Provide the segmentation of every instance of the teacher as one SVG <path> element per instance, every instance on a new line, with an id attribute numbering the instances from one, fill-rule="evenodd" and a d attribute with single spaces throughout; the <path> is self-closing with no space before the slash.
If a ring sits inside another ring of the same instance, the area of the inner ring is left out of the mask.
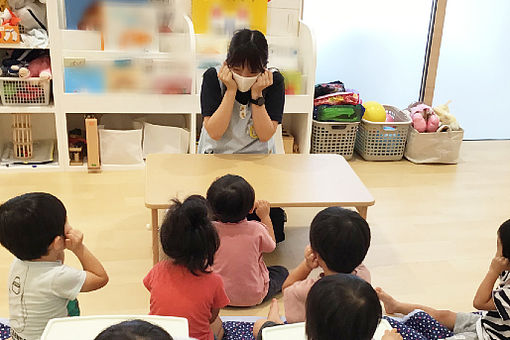
<path id="1" fill-rule="evenodd" d="M 244 29 L 235 33 L 230 43 L 226 60 L 220 68 L 210 68 L 204 73 L 201 91 L 201 108 L 203 119 L 203 123 L 198 146 L 198 153 L 212 154 L 232 154 L 236 153 L 251 154 L 262 154 L 275 153 L 274 135 L 278 126 L 282 121 L 285 99 L 285 91 L 284 78 L 276 69 L 268 69 L 268 45 L 265 37 L 260 31 Z M 270 214 L 274 229 L 277 243 L 284 240 L 283 226 L 286 219 L 285 212 L 279 208 L 272 208 Z"/>
<path id="2" fill-rule="evenodd" d="M 235 33 L 230 43 L 226 60 L 219 70 L 215 68 L 210 68 L 204 73 L 201 91 L 201 111 L 204 119 L 198 149 L 198 153 L 275 153 L 274 135 L 278 125 L 282 121 L 285 98 L 284 77 L 277 71 L 267 69 L 268 57 L 268 46 L 265 36 L 259 31 L 244 29 Z"/>

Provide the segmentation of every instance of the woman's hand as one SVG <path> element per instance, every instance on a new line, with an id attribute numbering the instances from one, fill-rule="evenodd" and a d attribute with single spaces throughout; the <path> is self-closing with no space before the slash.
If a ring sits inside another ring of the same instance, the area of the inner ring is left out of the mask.
<path id="1" fill-rule="evenodd" d="M 218 73 L 218 77 L 221 81 L 226 87 L 227 91 L 231 91 L 236 92 L 237 90 L 237 84 L 233 78 L 232 72 L 228 67 L 225 62 L 224 62 Z"/>
<path id="2" fill-rule="evenodd" d="M 254 100 L 259 98 L 262 97 L 262 91 L 273 84 L 273 74 L 271 71 L 267 70 L 265 72 L 260 75 L 255 83 L 252 87 L 251 89 L 252 97 Z"/>

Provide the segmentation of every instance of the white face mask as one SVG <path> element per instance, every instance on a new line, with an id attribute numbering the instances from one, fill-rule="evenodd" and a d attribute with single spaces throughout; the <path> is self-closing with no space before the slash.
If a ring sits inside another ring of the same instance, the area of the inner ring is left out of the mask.
<path id="1" fill-rule="evenodd" d="M 246 77 L 239 75 L 234 72 L 232 72 L 233 78 L 237 84 L 239 92 L 248 92 L 255 82 L 256 82 L 259 75 L 251 77 Z"/>

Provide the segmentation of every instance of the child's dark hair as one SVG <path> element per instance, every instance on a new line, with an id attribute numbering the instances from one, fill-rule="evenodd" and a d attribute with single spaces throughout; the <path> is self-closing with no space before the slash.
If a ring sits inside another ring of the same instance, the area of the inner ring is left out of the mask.
<path id="1" fill-rule="evenodd" d="M 162 247 L 166 255 L 170 257 L 176 264 L 185 266 L 192 274 L 196 275 L 200 272 L 209 274 L 208 267 L 213 265 L 215 253 L 219 247 L 219 237 L 209 218 L 207 204 L 205 198 L 199 195 L 191 195 L 183 203 L 176 199 L 171 202 L 173 202 L 166 215 L 161 228 L 160 237 Z"/>
<path id="2" fill-rule="evenodd" d="M 502 247 L 502 255 L 506 258 L 510 260 L 510 219 L 506 221 L 499 227 L 498 232 L 498 236 L 500 240 Z"/>
<path id="3" fill-rule="evenodd" d="M 362 279 L 350 274 L 335 274 L 320 279 L 313 285 L 308 294 L 306 302 L 306 333 L 309 340 L 371 340 L 383 315 L 379 299 L 373 287 Z"/>
<path id="4" fill-rule="evenodd" d="M 362 263 L 366 255 L 370 245 L 371 236 L 370 229 L 367 222 L 356 212 L 346 209 L 338 207 L 330 207 L 323 210 L 316 215 L 311 224 L 310 231 L 310 244 L 312 249 L 318 253 L 329 269 L 338 273 L 344 273 L 349 274 L 358 266 Z"/>
<path id="5" fill-rule="evenodd" d="M 157 325 L 138 319 L 121 322 L 111 326 L 102 331 L 94 340 L 174 340 L 164 329 Z"/>
<path id="6" fill-rule="evenodd" d="M 253 208 L 255 199 L 255 193 L 253 188 L 243 177 L 235 175 L 228 174 L 217 179 L 212 183 L 207 192 L 207 200 L 215 217 L 213 218 L 225 223 L 236 223 L 246 218 L 249 213 Z"/>
<path id="7" fill-rule="evenodd" d="M 37 193 L 29 193 L 12 198 L 0 206 L 0 243 L 20 260 L 33 260 L 38 259 L 48 254 L 48 248 L 57 236 L 64 236 L 64 228 L 66 221 L 67 212 L 62 202 L 56 197 L 47 193 L 35 192 Z"/>
<path id="8" fill-rule="evenodd" d="M 231 40 L 228 50 L 226 61 L 228 68 L 237 67 L 242 67 L 246 65 L 249 66 L 250 70 L 255 73 L 256 72 L 262 73 L 265 71 L 268 61 L 268 44 L 264 34 L 257 30 L 243 29 L 236 32 Z"/>

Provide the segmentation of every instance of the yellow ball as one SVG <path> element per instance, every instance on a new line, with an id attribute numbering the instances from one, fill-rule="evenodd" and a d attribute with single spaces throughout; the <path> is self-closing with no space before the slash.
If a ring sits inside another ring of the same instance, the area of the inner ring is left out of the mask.
<path id="1" fill-rule="evenodd" d="M 386 112 L 383 106 L 377 102 L 373 101 L 369 101 L 362 104 L 365 109 L 365 112 L 363 118 L 366 120 L 374 122 L 385 122 L 386 120 Z"/>

